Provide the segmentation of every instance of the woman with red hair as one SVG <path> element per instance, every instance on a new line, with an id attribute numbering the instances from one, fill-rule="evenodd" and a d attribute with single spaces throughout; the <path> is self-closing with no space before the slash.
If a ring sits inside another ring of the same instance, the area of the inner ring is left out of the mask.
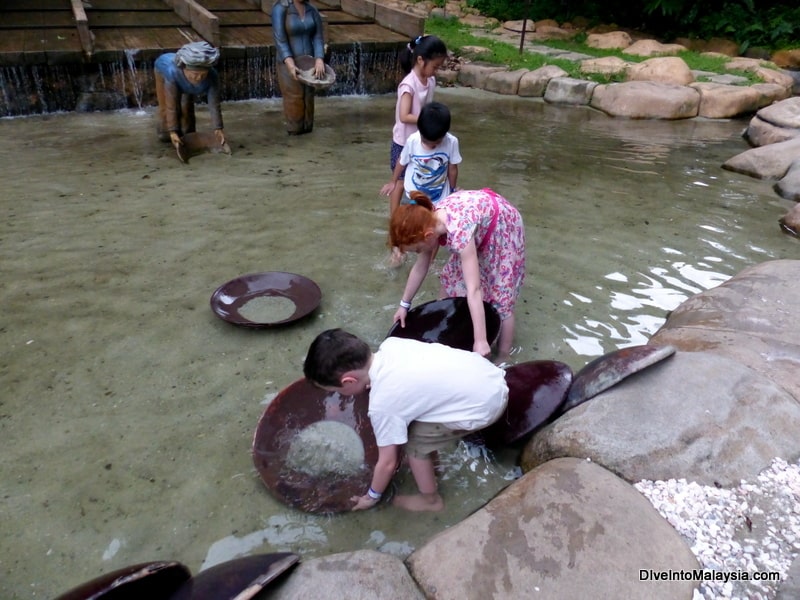
<path id="1" fill-rule="evenodd" d="M 513 342 L 515 305 L 525 276 L 525 233 L 520 212 L 504 198 L 492 190 L 487 188 L 480 190 L 460 190 L 442 199 L 434 206 L 428 197 L 419 192 L 411 192 L 412 203 L 400 205 L 390 217 L 390 244 L 406 252 L 416 252 L 418 256 L 411 270 L 394 320 L 405 326 L 405 318 L 414 296 L 428 273 L 432 258 L 438 246 L 445 246 L 451 254 L 440 275 L 441 297 L 466 297 L 470 311 L 474 332 L 473 351 L 487 357 L 491 351 L 486 331 L 483 301 L 490 303 L 499 313 L 501 321 L 496 360 L 503 363 L 509 356 Z"/>

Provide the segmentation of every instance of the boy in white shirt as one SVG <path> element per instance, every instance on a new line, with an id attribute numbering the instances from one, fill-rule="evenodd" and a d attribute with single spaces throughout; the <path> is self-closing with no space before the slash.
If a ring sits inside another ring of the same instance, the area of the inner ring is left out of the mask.
<path id="1" fill-rule="evenodd" d="M 394 505 L 411 511 L 440 511 L 445 504 L 438 490 L 434 461 L 436 452 L 468 434 L 488 426 L 500 418 L 507 405 L 508 391 L 504 371 L 476 353 L 452 348 L 445 345 L 395 337 L 386 338 L 374 355 L 365 341 L 339 328 L 322 332 L 311 344 L 304 365 L 305 378 L 319 387 L 348 396 L 370 389 L 368 414 L 376 437 L 378 456 L 370 486 L 364 495 L 353 497 L 353 510 L 367 509 L 377 504 L 390 482 L 399 464 L 401 447 L 404 451 L 420 493 L 415 495 L 397 495 L 393 501 Z"/>
<path id="2" fill-rule="evenodd" d="M 423 192 L 435 203 L 457 189 L 458 165 L 462 161 L 457 137 L 449 133 L 451 118 L 450 111 L 443 103 L 431 102 L 423 106 L 417 120 L 417 131 L 409 136 L 396 164 L 392 181 L 383 186 L 381 193 L 391 196 L 402 172 L 405 168 L 403 203 L 410 202 L 409 194 L 413 191 Z"/>

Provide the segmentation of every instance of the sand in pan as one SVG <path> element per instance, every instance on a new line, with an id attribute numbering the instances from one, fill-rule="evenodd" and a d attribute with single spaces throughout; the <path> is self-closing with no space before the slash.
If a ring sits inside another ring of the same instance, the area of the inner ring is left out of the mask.
<path id="1" fill-rule="evenodd" d="M 349 475 L 358 473 L 364 465 L 365 454 L 363 445 L 356 431 L 345 424 L 333 421 L 321 421 L 312 424 L 299 432 L 291 442 L 286 460 L 287 466 L 313 476 L 329 474 Z"/>
<path id="2" fill-rule="evenodd" d="M 293 301 L 282 296 L 258 296 L 249 300 L 238 309 L 239 315 L 248 320 L 254 323 L 275 323 L 283 321 L 289 318 L 294 314 L 296 307 Z"/>

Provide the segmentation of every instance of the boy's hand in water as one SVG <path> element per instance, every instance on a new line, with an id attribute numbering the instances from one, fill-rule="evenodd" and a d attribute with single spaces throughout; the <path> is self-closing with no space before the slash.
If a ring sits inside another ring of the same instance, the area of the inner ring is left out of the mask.
<path id="1" fill-rule="evenodd" d="M 354 511 L 363 510 L 371 508 L 377 504 L 379 501 L 371 497 L 367 494 L 360 496 L 355 496 L 350 499 L 355 503 L 355 504 L 351 510 Z"/>
<path id="2" fill-rule="evenodd" d="M 406 259 L 406 253 L 402 252 L 398 247 L 392 247 L 392 249 L 389 258 L 389 266 L 392 268 L 398 268 L 403 265 Z"/>
<path id="3" fill-rule="evenodd" d="M 390 196 L 394 189 L 397 184 L 397 180 L 387 183 L 381 188 L 380 193 L 383 196 Z"/>

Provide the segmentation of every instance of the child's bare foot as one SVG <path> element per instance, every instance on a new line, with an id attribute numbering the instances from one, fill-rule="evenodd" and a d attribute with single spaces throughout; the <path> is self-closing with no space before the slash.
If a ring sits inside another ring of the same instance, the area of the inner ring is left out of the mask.
<path id="1" fill-rule="evenodd" d="M 406 510 L 418 512 L 428 511 L 433 512 L 441 511 L 444 507 L 443 498 L 437 493 L 431 494 L 403 495 L 395 496 L 392 502 L 393 505 Z"/>

